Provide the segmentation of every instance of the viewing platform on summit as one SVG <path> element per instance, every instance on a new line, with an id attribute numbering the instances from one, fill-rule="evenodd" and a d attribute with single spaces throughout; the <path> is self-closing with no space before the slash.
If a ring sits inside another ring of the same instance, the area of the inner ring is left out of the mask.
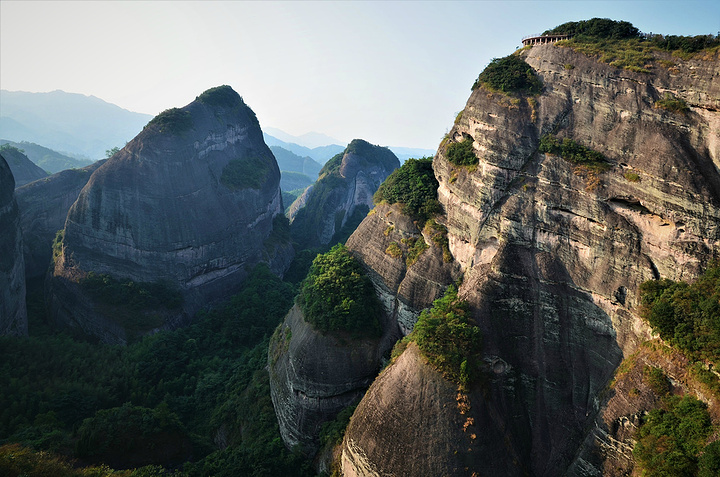
<path id="1" fill-rule="evenodd" d="M 533 45 L 537 45 L 553 43 L 561 40 L 565 40 L 571 38 L 571 35 L 565 34 L 555 34 L 545 35 L 537 34 L 524 37 L 522 41 L 523 46 Z"/>

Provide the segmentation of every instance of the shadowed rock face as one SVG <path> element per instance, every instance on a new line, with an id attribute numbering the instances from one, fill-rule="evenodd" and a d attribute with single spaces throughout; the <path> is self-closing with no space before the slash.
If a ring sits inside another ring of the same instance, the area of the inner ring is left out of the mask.
<path id="1" fill-rule="evenodd" d="M 87 183 L 92 173 L 106 161 L 101 160 L 83 168 L 65 170 L 52 175 L 40 181 L 36 181 L 16 189 L 16 197 L 20 214 L 20 225 L 23 232 L 23 245 L 26 273 L 27 278 L 39 277 L 47 273 L 52 257 L 52 244 L 57 232 L 63 230 L 69 209 L 78 197 L 81 190 Z"/>
<path id="2" fill-rule="evenodd" d="M 679 61 L 672 73 L 657 65 L 650 74 L 633 73 L 602 64 L 566 48 L 546 44 L 521 53 L 545 83 L 542 95 L 516 103 L 480 87 L 476 89 L 435 157 L 434 166 L 451 252 L 465 275 L 458 295 L 469 302 L 476 323 L 482 329 L 486 377 L 469 390 L 469 409 L 461 416 L 474 418 L 461 432 L 471 443 L 444 430 L 459 425 L 460 410 L 450 394 L 438 392 L 441 377 L 430 377 L 427 363 L 402 356 L 373 384 L 354 415 L 344 440 L 342 468 L 347 475 L 467 475 L 475 470 L 481 475 L 562 475 L 570 468 L 587 470 L 590 475 L 602 475 L 615 459 L 626 466 L 627 455 L 609 453 L 601 463 L 572 463 L 601 406 L 601 393 L 620 361 L 651 335 L 638 316 L 638 286 L 651 278 L 692 279 L 716 254 L 720 231 L 720 162 L 720 86 L 716 81 L 719 59 Z M 554 155 L 537 153 L 541 135 L 551 132 L 560 138 L 570 138 L 607 156 L 611 168 L 595 177 Z M 470 136 L 479 163 L 476 170 L 455 166 L 446 159 L 449 145 Z M 688 114 L 673 113 L 653 106 L 666 90 L 685 100 L 690 107 Z M 370 265 L 387 284 L 397 281 L 395 269 L 377 264 Z M 382 416 L 405 411 L 402 422 L 387 433 Z M 414 443 L 406 452 L 386 452 L 389 441 Z M 374 233 L 365 229 L 364 234 L 382 242 L 385 224 L 377 224 Z M 419 407 L 427 393 L 434 393 L 442 403 Z M 432 414 L 434 408 L 454 409 L 457 415 L 449 415 Z M 358 230 L 378 219 L 369 216 Z"/>
<path id="3" fill-rule="evenodd" d="M 87 302 L 77 284 L 90 271 L 136 282 L 161 282 L 180 291 L 185 299 L 182 314 L 165 318 L 165 326 L 177 326 L 201 306 L 237 291 L 249 268 L 266 261 L 275 272 L 281 274 L 292 258 L 292 251 L 286 240 L 273 237 L 273 219 L 283 212 L 277 164 L 263 140 L 259 124 L 253 112 L 231 88 L 224 86 L 209 90 L 185 107 L 166 111 L 151 121 L 138 136 L 94 172 L 68 213 L 61 253 L 54 270 L 52 308 L 59 321 L 71 322 L 94 334 L 99 332 L 92 323 L 113 322 L 112 317 L 88 310 L 86 318 L 68 317 L 74 312 L 66 304 Z M 107 341 L 125 341 L 115 330 L 101 338 Z"/>
<path id="4" fill-rule="evenodd" d="M 298 242 L 300 248 L 310 248 L 329 244 L 333 238 L 343 227 L 354 219 L 353 215 L 362 210 L 366 212 L 373 207 L 372 198 L 379 186 L 392 171 L 400 166 L 399 160 L 388 148 L 372 145 L 360 139 L 354 139 L 344 151 L 328 161 L 320 172 L 320 177 L 317 182 L 307 189 L 290 207 L 291 228 L 294 240 Z"/>
<path id="5" fill-rule="evenodd" d="M 9 166 L 15 181 L 15 186 L 19 187 L 31 182 L 48 176 L 48 174 L 34 163 L 22 152 L 18 149 L 8 145 L 0 146 L 0 152 Z"/>
<path id="6" fill-rule="evenodd" d="M 22 251 L 22 236 L 19 224 L 18 210 L 14 194 L 14 181 L 12 173 L 4 158 L 0 155 L 0 335 L 27 335 L 28 329 L 25 296 L 25 272 Z"/>

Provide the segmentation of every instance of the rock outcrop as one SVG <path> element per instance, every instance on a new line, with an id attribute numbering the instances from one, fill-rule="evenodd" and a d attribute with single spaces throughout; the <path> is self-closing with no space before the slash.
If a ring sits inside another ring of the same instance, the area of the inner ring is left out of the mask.
<path id="1" fill-rule="evenodd" d="M 367 389 L 379 370 L 382 355 L 388 351 L 389 339 L 352 339 L 347 333 L 321 333 L 305 321 L 302 311 L 296 304 L 291 310 L 271 341 L 269 352 L 272 398 L 284 442 L 290 449 L 298 446 L 306 454 L 312 456 L 319 449 L 319 434 L 323 423 L 334 418 L 343 409 L 358 402 Z"/>
<path id="2" fill-rule="evenodd" d="M 10 145 L 6 144 L 0 147 L 0 154 L 5 160 L 11 171 L 15 181 L 15 187 L 19 187 L 39 179 L 47 177 L 47 173 L 35 164 L 19 149 Z"/>
<path id="3" fill-rule="evenodd" d="M 52 244 L 58 231 L 64 228 L 69 209 L 78 197 L 82 189 L 87 183 L 92 173 L 106 161 L 101 160 L 80 169 L 71 169 L 56 173 L 40 181 L 36 181 L 16 189 L 16 197 L 20 214 L 20 224 L 23 234 L 23 244 L 26 273 L 27 278 L 33 278 L 45 275 L 52 261 Z"/>
<path id="4" fill-rule="evenodd" d="M 320 172 L 320 176 L 316 183 L 305 191 L 290 208 L 291 229 L 293 240 L 297 242 L 300 249 L 315 247 L 330 244 L 335 236 L 341 234 L 344 227 L 351 232 L 373 205 L 372 198 L 379 186 L 392 171 L 400 166 L 398 158 L 387 148 L 373 145 L 359 139 L 354 139 L 345 150 L 328 161 Z"/>
<path id="5" fill-rule="evenodd" d="M 28 327 L 25 297 L 26 293 L 25 284 L 25 273 L 22 249 L 22 236 L 19 224 L 19 215 L 14 193 L 15 184 L 11 170 L 4 158 L 0 155 L 0 320 L 0 335 L 27 335 Z"/>
<path id="6" fill-rule="evenodd" d="M 544 44 L 519 53 L 545 83 L 540 96 L 515 100 L 478 86 L 432 162 L 445 215 L 437 219 L 447 227 L 450 250 L 465 276 L 458 295 L 470 304 L 473 316 L 483 335 L 485 378 L 469 387 L 466 414 L 472 421 L 459 419 L 456 398 L 442 379 L 410 348 L 375 381 L 353 416 L 344 441 L 342 467 L 346 475 L 563 475 L 571 466 L 581 443 L 601 408 L 600 395 L 620 362 L 651 335 L 638 315 L 638 285 L 651 278 L 693 279 L 716 254 L 720 233 L 720 90 L 717 51 L 711 59 L 677 60 L 670 71 L 657 62 L 649 74 L 618 69 L 561 46 Z M 606 156 L 610 168 L 603 173 L 576 166 L 556 156 L 537 152 L 541 136 L 550 133 L 560 139 L 569 138 Z M 470 137 L 478 166 L 460 167 L 448 161 L 448 148 Z M 654 103 L 667 91 L 688 104 L 688 113 L 666 111 Z M 390 443 L 413 443 L 399 452 L 389 452 Z M 378 263 L 371 265 L 380 274 L 393 275 Z M 372 236 L 381 236 L 385 225 L 378 223 Z M 440 402 L 427 403 L 424 395 L 433 394 Z M 370 216 L 358 231 L 377 219 Z M 409 308 L 420 308 L 410 299 Z"/>
<path id="7" fill-rule="evenodd" d="M 227 296 L 237 290 L 251 267 L 260 262 L 267 262 L 273 271 L 281 275 L 292 258 L 292 249 L 283 230 L 283 208 L 279 184 L 280 174 L 272 153 L 264 143 L 260 127 L 254 113 L 230 87 L 223 86 L 206 91 L 187 106 L 165 111 L 148 123 L 141 133 L 95 171 L 69 210 L 52 280 L 51 310 L 57 321 L 79 328 L 108 342 L 124 342 L 127 338 L 111 312 L 103 312 L 84 291 L 83 282 L 89 272 L 135 283 L 162 283 L 164 289 L 176 290 L 182 295 L 183 304 L 180 311 L 166 310 L 160 313 L 161 323 L 146 322 L 149 329 L 174 327 L 184 323 L 200 306 Z"/>

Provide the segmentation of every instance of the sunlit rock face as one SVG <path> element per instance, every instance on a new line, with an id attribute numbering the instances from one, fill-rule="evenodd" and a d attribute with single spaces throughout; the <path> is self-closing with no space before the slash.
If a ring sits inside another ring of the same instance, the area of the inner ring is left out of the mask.
<path id="1" fill-rule="evenodd" d="M 609 452 L 600 463 L 573 462 L 581 447 L 599 445 L 587 432 L 596 425 L 608 429 L 608 423 L 594 418 L 604 409 L 603 390 L 623 357 L 635 351 L 651 332 L 638 316 L 638 286 L 652 278 L 693 279 L 716 254 L 720 231 L 720 91 L 718 57 L 683 61 L 673 58 L 676 65 L 669 70 L 657 64 L 649 74 L 618 69 L 557 45 L 542 45 L 520 53 L 545 84 L 541 95 L 516 101 L 480 87 L 473 91 L 465 108 L 440 147 L 433 163 L 445 216 L 438 218 L 448 229 L 448 239 L 455 262 L 442 267 L 460 266 L 464 278 L 458 295 L 468 301 L 475 321 L 482 331 L 486 373 L 468 390 L 467 407 L 458 405 L 456 394 L 442 388 L 443 378 L 433 373 L 412 347 L 382 373 L 369 390 L 353 417 L 343 444 L 342 468 L 345 475 L 562 475 L 570 469 L 595 476 L 629 457 Z M 537 152 L 541 136 L 548 133 L 571 139 L 604 155 L 611 167 L 601 174 L 591 174 L 558 157 Z M 449 146 L 471 137 L 478 167 L 457 167 L 446 158 Z M 667 111 L 654 104 L 666 91 L 685 101 L 691 109 L 685 114 Z M 400 272 L 375 260 L 370 266 L 385 283 L 396 283 Z M 371 216 L 359 227 L 367 237 L 382 237 L 386 225 Z M 421 308 L 422 298 L 406 300 L 409 308 Z M 441 403 L 425 402 L 426 395 L 434 395 Z M 410 443 L 396 452 L 396 443 Z"/>
<path id="2" fill-rule="evenodd" d="M 183 323 L 201 306 L 236 291 L 251 267 L 264 261 L 279 275 L 288 265 L 293 253 L 284 230 L 273 230 L 282 224 L 283 207 L 279 185 L 280 174 L 274 157 L 264 142 L 259 124 L 253 112 L 231 88 L 224 86 L 206 91 L 187 106 L 166 111 L 150 121 L 140 134 L 94 172 L 68 212 L 63 242 L 55 262 L 51 308 L 57 320 L 109 341 L 123 342 L 126 338 L 109 313 L 102 313 L 87 300 L 80 284 L 89 271 L 136 282 L 158 282 L 181 293 L 183 301 L 182 309 L 164 313 L 161 327 L 173 327 Z"/>
<path id="3" fill-rule="evenodd" d="M 301 248 L 310 248 L 328 244 L 348 225 L 356 226 L 367 211 L 373 207 L 373 194 L 392 171 L 400 166 L 399 160 L 388 148 L 373 145 L 361 139 L 354 139 L 343 152 L 328 161 L 320 172 L 318 181 L 306 190 L 292 205 L 290 209 L 293 237 Z"/>
<path id="4" fill-rule="evenodd" d="M 22 252 L 22 235 L 20 230 L 18 209 L 14 194 L 15 182 L 11 171 L 5 159 L 0 154 L 0 335 L 27 335 L 28 327 L 25 297 L 26 293 L 25 284 L 25 270 Z"/>

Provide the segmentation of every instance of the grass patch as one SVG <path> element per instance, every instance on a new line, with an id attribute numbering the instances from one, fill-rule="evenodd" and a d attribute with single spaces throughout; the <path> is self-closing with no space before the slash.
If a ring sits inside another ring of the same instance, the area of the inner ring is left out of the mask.
<path id="1" fill-rule="evenodd" d="M 388 246 L 385 251 L 385 255 L 386 254 L 394 258 L 398 258 L 402 257 L 402 250 L 397 242 L 393 241 Z"/>
<path id="2" fill-rule="evenodd" d="M 406 259 L 406 266 L 409 267 L 413 265 L 418 261 L 420 257 L 429 247 L 422 236 L 418 237 L 412 237 L 404 238 L 400 241 L 408 247 L 408 251 Z"/>
<path id="3" fill-rule="evenodd" d="M 625 179 L 629 181 L 630 182 L 638 182 L 640 181 L 640 177 L 637 173 L 629 172 L 625 172 L 624 175 Z"/>
<path id="4" fill-rule="evenodd" d="M 653 105 L 654 108 L 659 109 L 664 109 L 671 112 L 684 114 L 690 110 L 687 104 L 682 98 L 678 98 L 674 97 L 671 93 L 665 92 L 662 98 L 656 101 Z"/>
<path id="5" fill-rule="evenodd" d="M 449 248 L 449 242 L 447 236 L 447 228 L 431 219 L 425 224 L 424 232 L 431 237 L 433 244 L 442 250 L 443 256 L 443 261 L 446 263 L 451 263 L 454 259 Z"/>
<path id="6" fill-rule="evenodd" d="M 573 164 L 585 167 L 596 172 L 603 172 L 611 168 L 604 156 L 600 153 L 580 144 L 573 140 L 568 138 L 564 138 L 561 143 L 554 135 L 547 134 L 541 137 L 539 148 L 540 152 L 556 155 Z"/>

